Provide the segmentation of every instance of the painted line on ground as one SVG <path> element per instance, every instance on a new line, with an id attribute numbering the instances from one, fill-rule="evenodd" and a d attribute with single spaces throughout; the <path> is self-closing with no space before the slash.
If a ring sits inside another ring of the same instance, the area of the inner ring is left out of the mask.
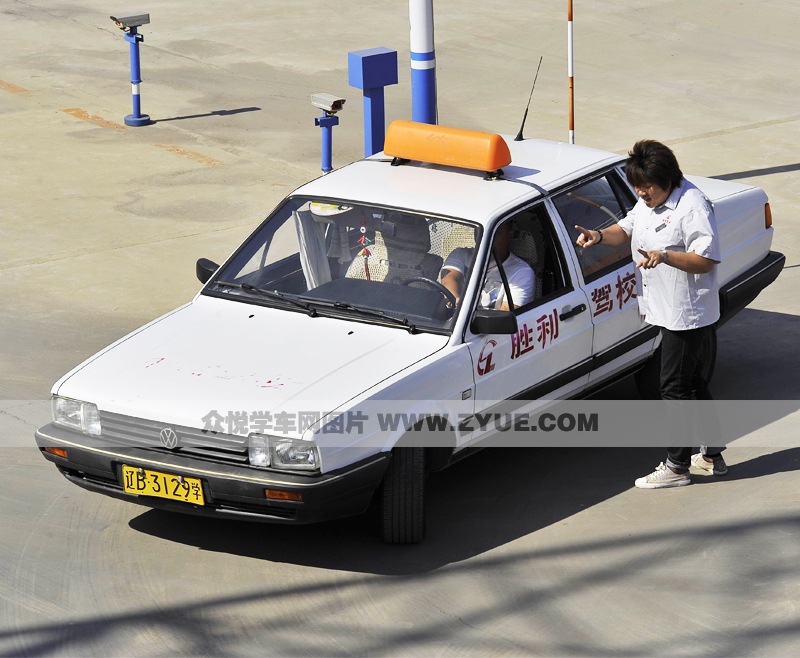
<path id="1" fill-rule="evenodd" d="M 766 127 L 800 121 L 800 114 L 787 117 L 736 126 L 730 128 L 717 130 L 677 139 L 665 141 L 666 144 L 671 145 L 681 144 L 713 137 L 723 136 L 734 133 Z"/>
<path id="2" fill-rule="evenodd" d="M 168 152 L 187 158 L 204 165 L 213 167 L 222 166 L 223 162 L 205 155 L 184 148 L 176 145 L 162 144 L 155 144 L 156 147 L 166 150 Z"/>
<path id="3" fill-rule="evenodd" d="M 0 80 L 0 89 L 9 93 L 21 95 L 30 94 L 29 90 L 3 80 Z"/>
<path id="4" fill-rule="evenodd" d="M 214 158 L 189 150 L 177 145 L 163 144 L 159 143 L 154 146 L 181 157 L 187 158 L 202 165 L 214 167 L 222 166 L 223 162 Z M 61 111 L 80 120 L 92 123 L 100 127 L 114 129 L 121 132 L 127 132 L 126 126 L 114 122 L 97 115 L 90 115 L 89 112 L 81 108 L 65 108 Z"/>
<path id="5" fill-rule="evenodd" d="M 85 110 L 81 108 L 65 108 L 61 111 L 80 120 L 92 123 L 103 128 L 111 128 L 120 131 L 126 131 L 126 127 L 120 124 L 108 120 L 98 115 L 91 115 Z"/>

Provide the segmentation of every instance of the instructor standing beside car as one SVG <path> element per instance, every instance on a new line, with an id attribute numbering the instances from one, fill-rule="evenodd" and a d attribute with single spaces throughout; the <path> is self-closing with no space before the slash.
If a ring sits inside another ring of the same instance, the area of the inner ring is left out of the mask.
<path id="1" fill-rule="evenodd" d="M 633 146 L 626 164 L 626 177 L 640 198 L 633 209 L 616 224 L 602 230 L 591 230 L 578 226 L 577 244 L 584 249 L 603 242 L 613 247 L 630 241 L 637 272 L 639 309 L 646 322 L 661 329 L 661 398 L 667 400 L 709 400 L 711 396 L 702 375 L 708 332 L 715 332 L 714 325 L 720 316 L 716 266 L 720 261 L 719 239 L 712 205 L 702 192 L 684 178 L 674 153 L 662 143 L 643 139 Z M 669 447 L 665 461 L 652 473 L 635 481 L 636 486 L 642 488 L 664 488 L 691 484 L 689 469 L 691 465 L 717 475 L 725 474 L 727 468 L 718 448 L 709 450 L 709 454 L 692 456 L 692 447 Z"/>

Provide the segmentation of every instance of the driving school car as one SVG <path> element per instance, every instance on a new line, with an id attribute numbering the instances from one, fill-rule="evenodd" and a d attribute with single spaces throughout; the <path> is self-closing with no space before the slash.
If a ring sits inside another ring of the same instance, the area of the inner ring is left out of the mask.
<path id="1" fill-rule="evenodd" d="M 658 334 L 642 321 L 637 310 L 636 274 L 629 247 L 598 245 L 585 251 L 576 245 L 576 225 L 596 230 L 613 224 L 632 208 L 637 198 L 625 180 L 622 156 L 575 145 L 399 121 L 388 129 L 384 151 L 303 185 L 283 201 L 221 266 L 202 258 L 196 264 L 202 288 L 193 300 L 119 340 L 64 375 L 52 389 L 53 421 L 35 433 L 41 451 L 67 479 L 88 490 L 152 507 L 179 512 L 281 523 L 307 523 L 362 513 L 377 497 L 385 541 L 414 544 L 425 536 L 425 478 L 481 445 L 495 428 L 479 420 L 509 400 L 533 409 L 547 401 L 584 397 L 615 379 L 635 373 L 644 397 L 657 392 Z M 762 189 L 725 181 L 688 177 L 713 201 L 721 239 L 721 324 L 745 306 L 779 275 L 785 257 L 770 250 L 773 232 L 768 200 Z M 501 225 L 511 222 L 509 249 L 534 275 L 524 303 L 516 304 L 504 261 L 492 247 Z M 509 311 L 487 303 L 487 281 L 497 273 Z M 456 254 L 462 264 L 462 289 L 454 291 L 441 280 Z"/>

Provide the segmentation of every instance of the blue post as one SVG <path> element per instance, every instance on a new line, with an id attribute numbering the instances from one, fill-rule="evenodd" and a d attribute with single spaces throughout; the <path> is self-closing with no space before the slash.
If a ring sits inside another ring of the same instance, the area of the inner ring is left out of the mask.
<path id="1" fill-rule="evenodd" d="M 125 40 L 129 42 L 130 46 L 131 83 L 132 87 L 132 114 L 125 117 L 124 121 L 127 126 L 141 126 L 150 124 L 151 120 L 149 116 L 141 113 L 141 106 L 139 86 L 142 81 L 141 76 L 139 50 L 139 42 L 144 40 L 143 35 L 138 34 L 137 27 L 131 26 L 124 36 Z"/>
<path id="2" fill-rule="evenodd" d="M 385 110 L 384 87 L 376 87 L 378 88 L 365 89 L 363 93 L 363 104 L 365 121 L 364 132 L 365 155 L 371 155 L 383 150 L 385 135 Z"/>
<path id="3" fill-rule="evenodd" d="M 332 114 L 325 112 L 323 116 L 315 118 L 315 124 L 321 128 L 322 132 L 322 143 L 321 168 L 324 174 L 329 173 L 332 169 L 332 128 L 339 124 L 339 118 Z"/>
<path id="4" fill-rule="evenodd" d="M 348 53 L 349 85 L 363 90 L 364 124 L 364 151 L 366 157 L 383 150 L 385 135 L 385 112 L 384 89 L 387 85 L 398 84 L 397 51 L 382 47 L 377 47 Z"/>
<path id="5" fill-rule="evenodd" d="M 430 68 L 416 68 L 419 64 L 429 64 L 433 60 L 418 59 L 420 54 L 412 52 L 411 73 L 412 97 L 412 120 L 419 122 L 431 124 L 437 124 L 437 108 L 435 64 Z"/>

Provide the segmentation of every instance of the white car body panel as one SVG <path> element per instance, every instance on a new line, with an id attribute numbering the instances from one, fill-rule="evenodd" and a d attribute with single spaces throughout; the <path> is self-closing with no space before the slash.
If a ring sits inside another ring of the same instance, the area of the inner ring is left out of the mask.
<path id="1" fill-rule="evenodd" d="M 63 380 L 53 392 L 69 398 L 97 401 L 99 410 L 202 429 L 208 412 L 216 410 L 225 416 L 228 411 L 328 412 L 443 348 L 448 339 L 442 335 L 415 334 L 393 328 L 324 317 L 311 318 L 304 314 L 203 296 L 157 323 L 117 343 L 100 358 L 88 360 Z"/>
<path id="2" fill-rule="evenodd" d="M 384 203 L 390 206 L 420 210 L 428 213 L 462 218 L 487 225 L 505 210 L 524 200 L 551 190 L 576 177 L 619 161 L 621 156 L 585 147 L 534 139 L 515 142 L 509 137 L 507 141 L 513 158 L 512 164 L 505 168 L 506 180 L 485 181 L 482 172 L 413 163 L 392 168 L 387 176 L 387 156 L 381 153 L 337 170 L 335 176 L 323 176 L 299 188 L 295 194 Z M 535 163 L 531 167 L 515 165 L 515 161 Z"/>

